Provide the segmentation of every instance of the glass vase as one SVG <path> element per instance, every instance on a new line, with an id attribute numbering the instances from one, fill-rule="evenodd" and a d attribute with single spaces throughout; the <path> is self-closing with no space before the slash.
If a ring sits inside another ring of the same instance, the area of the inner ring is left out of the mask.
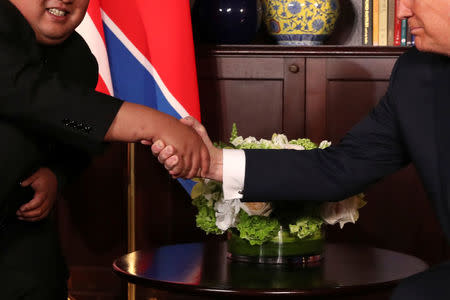
<path id="1" fill-rule="evenodd" d="M 323 225 L 321 231 L 317 234 L 310 237 L 300 238 L 296 235 L 291 234 L 288 228 L 280 225 L 280 229 L 276 237 L 269 241 L 265 242 L 260 245 L 252 245 L 245 239 L 240 238 L 239 233 L 235 228 L 228 230 L 228 258 L 234 261 L 255 263 L 272 264 L 294 264 L 307 267 L 320 265 L 323 255 L 325 243 L 325 233 Z"/>

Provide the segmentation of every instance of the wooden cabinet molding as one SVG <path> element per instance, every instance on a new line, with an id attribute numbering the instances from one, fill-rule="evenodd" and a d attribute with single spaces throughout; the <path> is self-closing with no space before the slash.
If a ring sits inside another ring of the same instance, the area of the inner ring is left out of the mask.
<path id="1" fill-rule="evenodd" d="M 256 55 L 261 57 L 270 56 L 268 57 L 289 56 L 320 57 L 356 57 L 360 56 L 369 57 L 397 57 L 407 50 L 407 47 L 380 47 L 358 46 L 325 46 L 308 47 L 306 46 L 290 46 L 268 45 L 199 45 L 196 50 L 197 56 L 199 57 L 222 56 L 241 56 Z"/>

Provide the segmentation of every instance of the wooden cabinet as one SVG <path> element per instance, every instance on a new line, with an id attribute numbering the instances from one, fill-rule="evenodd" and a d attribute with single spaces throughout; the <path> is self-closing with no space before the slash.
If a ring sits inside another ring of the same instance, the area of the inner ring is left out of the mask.
<path id="1" fill-rule="evenodd" d="M 232 123 L 236 123 L 241 134 L 245 136 L 252 135 L 266 138 L 271 137 L 273 132 L 285 132 L 292 136 L 304 135 L 305 103 L 305 58 L 301 57 L 294 58 L 284 57 L 261 57 L 257 56 L 247 56 L 231 57 L 223 56 L 200 58 L 198 70 L 200 96 L 203 120 L 213 138 L 217 140 L 226 140 L 230 135 Z M 264 119 L 264 122 L 255 121 Z"/>
<path id="2" fill-rule="evenodd" d="M 391 71 L 397 57 L 404 49 L 387 48 L 384 52 L 377 52 L 371 48 L 337 47 L 295 48 L 282 48 L 275 46 L 237 46 L 201 49 L 198 59 L 198 77 L 203 121 L 207 127 L 212 137 L 216 139 L 226 139 L 229 135 L 232 123 L 236 122 L 242 135 L 253 135 L 261 137 L 270 137 L 273 132 L 285 132 L 289 137 L 306 136 L 316 140 L 326 137 L 339 138 L 356 120 L 347 118 L 349 114 L 357 118 L 367 113 L 385 91 Z M 342 114 L 333 116 L 328 110 L 335 111 Z M 342 111 L 346 106 L 349 111 Z"/>

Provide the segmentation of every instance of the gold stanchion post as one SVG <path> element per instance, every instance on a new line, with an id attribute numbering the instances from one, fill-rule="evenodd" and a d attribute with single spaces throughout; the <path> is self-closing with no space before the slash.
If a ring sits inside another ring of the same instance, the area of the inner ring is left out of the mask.
<path id="1" fill-rule="evenodd" d="M 136 251 L 135 230 L 135 144 L 129 142 L 127 150 L 128 182 L 128 203 L 127 207 L 128 229 L 128 252 Z M 128 283 L 128 300 L 135 300 L 136 292 L 136 288 L 134 284 Z"/>

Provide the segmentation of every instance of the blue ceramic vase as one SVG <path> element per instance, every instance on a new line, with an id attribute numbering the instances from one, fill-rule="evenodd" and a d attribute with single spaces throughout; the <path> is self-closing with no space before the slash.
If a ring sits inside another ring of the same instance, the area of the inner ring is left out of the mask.
<path id="1" fill-rule="evenodd" d="M 193 9 L 193 14 L 194 30 L 198 39 L 201 41 L 219 44 L 244 44 L 249 43 L 254 39 L 262 20 L 262 8 L 259 0 L 196 0 Z"/>

